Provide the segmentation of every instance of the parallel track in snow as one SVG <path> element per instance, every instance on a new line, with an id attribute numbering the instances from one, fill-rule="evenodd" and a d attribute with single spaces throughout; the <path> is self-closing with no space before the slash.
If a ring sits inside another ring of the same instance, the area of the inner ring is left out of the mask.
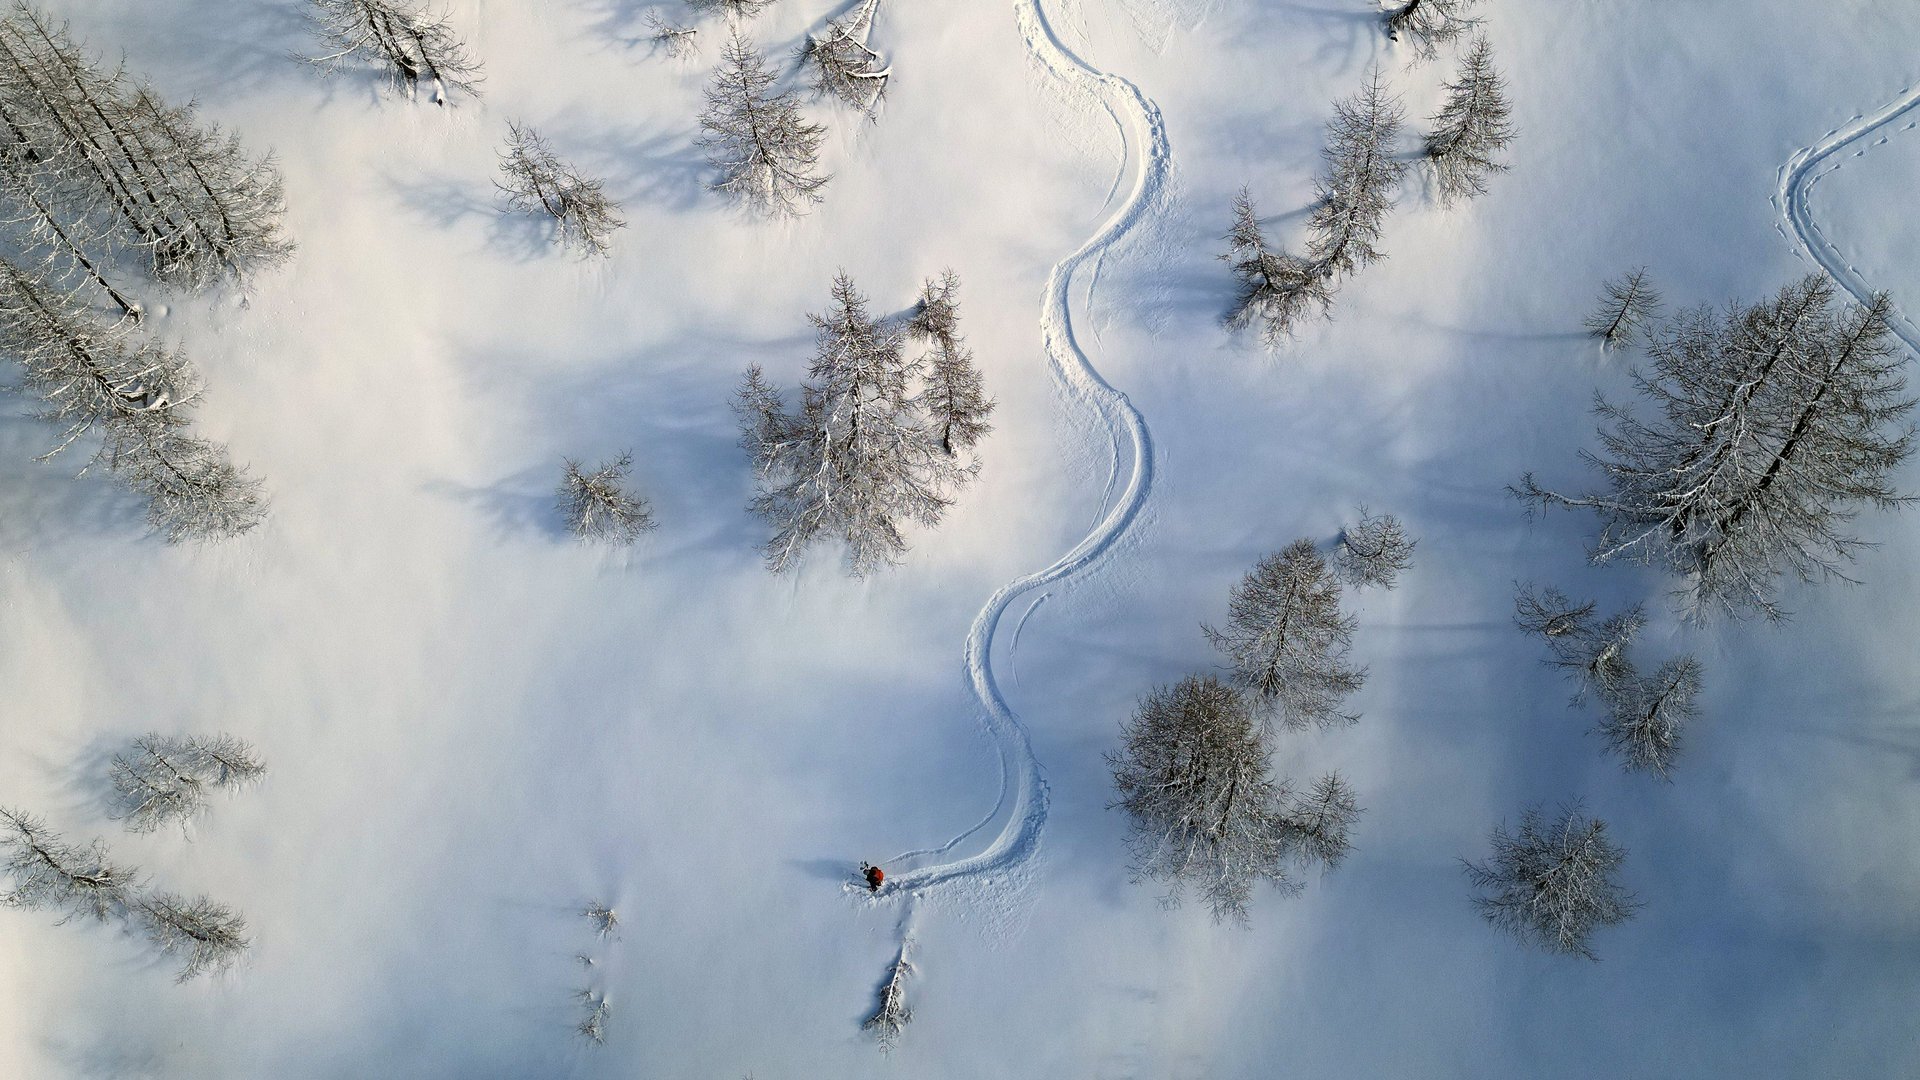
<path id="1" fill-rule="evenodd" d="M 1873 292 L 1859 272 L 1844 257 L 1815 220 L 1807 201 L 1813 185 L 1842 166 L 1845 160 L 1834 160 L 1842 150 L 1906 117 L 1905 131 L 1920 124 L 1920 83 L 1903 90 L 1899 96 L 1875 113 L 1855 117 L 1850 123 L 1830 131 L 1817 142 L 1796 152 L 1780 170 L 1778 190 L 1772 201 L 1784 218 L 1783 235 L 1790 233 L 1811 260 L 1823 269 L 1859 303 L 1866 304 Z M 1920 331 L 1902 314 L 1893 319 L 1893 332 L 1915 353 L 1920 355 Z M 1852 156 L 1857 157 L 1867 152 L 1863 147 Z"/>
<path id="2" fill-rule="evenodd" d="M 1006 701 L 993 668 L 994 646 L 1006 612 L 1017 599 L 1088 569 L 1112 549 L 1138 518 L 1154 480 L 1151 431 L 1132 403 L 1101 376 L 1075 334 L 1068 296 L 1079 269 L 1099 258 L 1131 230 L 1165 196 L 1173 162 L 1159 108 L 1130 81 L 1087 64 L 1062 42 L 1038 0 L 1016 0 L 1015 14 L 1028 48 L 1052 76 L 1098 100 L 1120 129 L 1126 150 L 1112 191 L 1126 193 L 1100 228 L 1077 249 L 1054 266 L 1044 289 L 1040 325 L 1045 351 L 1056 377 L 1112 441 L 1113 457 L 1109 491 L 1124 477 L 1119 496 L 1087 535 L 1068 552 L 1044 568 L 1011 581 L 992 594 L 976 617 L 964 645 L 966 671 L 1001 763 L 1001 787 L 995 807 L 984 819 L 939 847 L 901 854 L 883 896 L 919 896 L 968 883 L 986 885 L 1026 862 L 1037 851 L 1048 813 L 1048 787 L 1025 727 Z M 951 859 L 947 856 L 998 822 L 1000 827 L 978 852 Z"/>

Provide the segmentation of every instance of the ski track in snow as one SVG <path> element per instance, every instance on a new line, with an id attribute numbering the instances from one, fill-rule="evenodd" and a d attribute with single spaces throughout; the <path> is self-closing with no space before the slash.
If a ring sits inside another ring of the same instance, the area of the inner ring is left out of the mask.
<path id="1" fill-rule="evenodd" d="M 1787 237 L 1789 228 L 1803 251 L 1861 304 L 1867 303 L 1873 292 L 1856 267 L 1846 260 L 1812 215 L 1808 201 L 1810 190 L 1819 180 L 1840 168 L 1847 160 L 1863 156 L 1870 147 L 1861 147 L 1847 159 L 1834 160 L 1842 150 L 1907 116 L 1909 120 L 1900 130 L 1909 130 L 1920 125 L 1920 104 L 1920 83 L 1906 88 L 1890 103 L 1875 113 L 1855 116 L 1852 121 L 1826 133 L 1818 142 L 1795 153 L 1779 171 L 1779 189 L 1772 202 L 1785 218 L 1782 235 Z M 1915 353 L 1920 355 L 1920 330 L 1902 313 L 1892 320 L 1894 333 Z M 1885 135 L 1872 146 L 1886 142 Z"/>
<path id="2" fill-rule="evenodd" d="M 938 848 L 904 853 L 892 861 L 908 865 L 891 876 L 881 898 L 903 894 L 918 897 L 968 884 L 987 891 L 1036 853 L 1048 814 L 1048 788 L 1027 731 L 1002 694 L 993 667 L 993 649 L 1002 618 L 1016 599 L 1086 570 L 1111 551 L 1140 515 L 1153 481 L 1152 441 L 1146 422 L 1125 396 L 1106 382 L 1081 347 L 1072 322 L 1069 298 L 1076 270 L 1100 258 L 1166 196 L 1172 163 L 1160 110 L 1131 81 L 1089 65 L 1062 42 L 1038 0 L 1016 0 L 1015 13 L 1027 47 L 1052 76 L 1098 101 L 1119 128 L 1126 148 L 1108 203 L 1121 192 L 1131 170 L 1131 188 L 1099 229 L 1076 250 L 1054 266 L 1046 284 L 1039 323 L 1045 350 L 1055 374 L 1073 399 L 1088 406 L 1092 419 L 1073 423 L 1103 429 L 1114 449 L 1105 513 L 1079 543 L 1049 566 L 1011 581 L 994 593 L 975 618 L 965 643 L 965 667 L 1001 764 L 1001 787 L 994 809 L 981 821 Z M 996 821 L 1003 821 L 1000 831 L 975 855 L 922 865 L 912 864 L 949 853 Z M 1127 479 L 1117 501 L 1110 496 L 1123 471 Z"/>

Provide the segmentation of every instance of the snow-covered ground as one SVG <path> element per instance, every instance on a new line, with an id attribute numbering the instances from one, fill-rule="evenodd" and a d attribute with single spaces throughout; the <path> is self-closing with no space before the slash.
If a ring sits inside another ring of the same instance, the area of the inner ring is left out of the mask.
<path id="1" fill-rule="evenodd" d="M 641 0 L 455 0 L 447 6 L 486 67 L 485 97 L 438 110 L 287 59 L 311 47 L 295 0 L 58 0 L 79 36 L 279 157 L 299 253 L 249 296 L 174 299 L 158 330 L 189 345 L 210 386 L 201 424 L 269 481 L 275 514 L 257 534 L 209 548 L 143 539 L 139 508 L 100 478 L 31 463 L 49 432 L 24 416 L 0 421 L 0 802 L 35 810 L 72 838 L 97 836 L 168 888 L 209 892 L 247 914 L 256 944 L 239 970 L 193 983 L 111 928 L 0 912 L 0 1074 L 25 1078 L 646 1077 L 1895 1076 L 1920 1072 L 1912 1009 L 1920 974 L 1920 675 L 1912 646 L 1920 530 L 1911 514 L 1863 517 L 1862 586 L 1790 590 L 1788 624 L 1678 625 L 1655 573 L 1582 564 L 1589 522 L 1561 513 L 1531 522 L 1502 489 L 1525 470 L 1576 483 L 1591 390 L 1625 386 L 1625 359 L 1600 355 L 1578 329 L 1603 277 L 1647 263 L 1675 304 L 1757 297 L 1828 260 L 1860 284 L 1920 304 L 1912 199 L 1920 142 L 1911 111 L 1821 158 L 1796 184 L 1796 167 L 1913 98 L 1920 9 L 1895 0 L 1483 3 L 1521 136 L 1489 196 L 1447 212 L 1409 187 L 1377 264 L 1342 288 L 1335 315 L 1275 357 L 1222 330 L 1226 204 L 1242 183 L 1297 243 L 1328 108 L 1380 63 L 1417 118 L 1433 111 L 1451 58 L 1419 66 L 1383 40 L 1367 0 L 882 0 L 873 39 L 897 70 L 877 125 L 828 108 L 826 203 L 796 223 L 751 222 L 708 193 L 693 122 L 720 28 L 686 64 L 649 50 Z M 1296 777 L 1340 768 L 1367 806 L 1349 862 L 1293 899 L 1261 894 L 1243 931 L 1130 883 L 1102 755 L 1141 692 L 1215 662 L 1199 632 L 1252 561 L 1299 536 L 1330 540 L 1358 502 L 1400 515 L 1420 537 L 1417 564 L 1395 592 L 1360 597 L 1356 654 L 1372 669 L 1353 730 L 1287 737 L 1279 763 Z M 836 268 L 892 312 L 945 266 L 960 273 L 963 325 L 999 402 L 981 479 L 899 568 L 859 583 L 824 553 L 787 578 L 764 572 L 728 395 L 748 362 L 796 382 Z M 1649 648 L 1696 651 L 1707 667 L 1704 718 L 1670 787 L 1618 772 L 1509 616 L 1516 579 L 1654 607 Z M 1524 804 L 1579 798 L 1614 825 L 1643 913 L 1596 939 L 1600 965 L 1527 953 L 1475 919 L 1456 863 Z M 267 755 L 270 777 L 179 834 L 130 835 L 104 812 L 100 763 L 130 735 L 229 729 Z M 577 263 L 495 209 L 491 170 L 510 117 L 608 181 L 629 222 L 607 263 Z M 601 459 L 628 447 L 661 526 L 627 553 L 575 545 L 548 510 L 562 454 Z M 914 1021 L 890 1058 L 859 1028 L 907 931 Z M 841 888 L 855 865 L 959 839 L 950 851 L 913 857 L 922 898 L 871 902 Z M 778 57 L 844 3 L 780 0 L 751 29 Z M 604 1047 L 573 1035 L 589 985 L 612 1004 Z M 603 943 L 577 911 L 597 899 L 620 910 L 619 934 Z M 1092 537 L 1095 556 L 1058 579 L 1021 581 Z M 1007 604 L 987 638 L 970 634 L 996 594 Z M 1008 714 L 975 697 L 989 671 Z"/>

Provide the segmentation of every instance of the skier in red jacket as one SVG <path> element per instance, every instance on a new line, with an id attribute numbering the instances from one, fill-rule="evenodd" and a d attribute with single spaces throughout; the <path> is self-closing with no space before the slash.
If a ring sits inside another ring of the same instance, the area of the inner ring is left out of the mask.
<path id="1" fill-rule="evenodd" d="M 861 867 L 863 876 L 871 892 L 876 892 L 880 889 L 885 877 L 884 871 L 880 867 L 863 862 Z"/>

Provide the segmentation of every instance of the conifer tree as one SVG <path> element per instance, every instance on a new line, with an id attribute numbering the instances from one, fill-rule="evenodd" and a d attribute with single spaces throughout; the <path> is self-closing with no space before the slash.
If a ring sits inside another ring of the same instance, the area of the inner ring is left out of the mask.
<path id="1" fill-rule="evenodd" d="M 810 68 L 815 89 L 820 95 L 833 97 L 871 116 L 882 99 L 893 68 L 868 43 L 879 0 L 861 0 L 858 6 L 843 18 L 829 22 L 822 32 L 809 35 L 800 50 L 801 61 Z"/>
<path id="2" fill-rule="evenodd" d="M 556 242 L 582 253 L 605 256 L 610 252 L 612 234 L 626 224 L 618 215 L 619 206 L 605 194 L 603 181 L 586 177 L 558 158 L 538 132 L 509 121 L 509 140 L 501 156 L 501 180 L 495 180 L 509 211 L 543 215 L 553 221 Z"/>
<path id="3" fill-rule="evenodd" d="M 1500 825 L 1491 832 L 1492 856 L 1486 863 L 1463 862 L 1470 883 L 1477 892 L 1473 902 L 1480 915 L 1493 926 L 1516 936 L 1524 943 L 1550 952 L 1599 959 L 1589 943 L 1593 930 L 1623 922 L 1634 914 L 1639 905 L 1615 880 L 1627 853 L 1607 837 L 1605 821 L 1588 817 L 1577 806 L 1565 809 L 1549 823 L 1536 807 L 1526 809 L 1516 830 Z"/>
<path id="4" fill-rule="evenodd" d="M 423 82 L 431 89 L 431 100 L 438 105 L 446 104 L 449 87 L 477 97 L 482 70 L 444 16 L 408 0 L 313 0 L 312 19 L 318 34 L 333 52 L 307 59 L 330 73 L 349 58 L 358 58 L 385 70 L 411 99 Z"/>
<path id="5" fill-rule="evenodd" d="M 1 866 L 12 886 L 0 896 L 0 904 L 33 910 L 51 909 L 62 913 L 62 921 L 82 915 L 101 920 L 124 913 L 135 892 L 138 871 L 112 863 L 101 840 L 83 847 L 68 844 L 48 829 L 40 818 L 15 809 L 0 807 L 0 850 L 4 850 L 7 860 Z"/>
<path id="6" fill-rule="evenodd" d="M 791 92 L 774 93 L 775 75 L 768 69 L 764 55 L 736 28 L 723 49 L 722 61 L 706 88 L 706 105 L 698 121 L 705 133 L 699 141 L 719 176 L 711 188 L 737 198 L 759 212 L 792 215 L 823 199 L 819 192 L 830 177 L 819 171 L 818 155 L 825 128 L 805 121 Z"/>
<path id="7" fill-rule="evenodd" d="M 922 361 L 925 386 L 918 399 L 943 452 L 951 457 L 968 450 L 993 429 L 987 420 L 997 405 L 985 392 L 981 374 L 973 362 L 973 356 L 958 328 L 957 275 L 948 269 L 937 282 L 928 280 L 907 329 L 911 335 L 931 342 L 932 352 Z"/>
<path id="8" fill-rule="evenodd" d="M 1349 666 L 1346 660 L 1357 621 L 1340 610 L 1340 586 L 1311 540 L 1302 539 L 1261 560 L 1232 592 L 1226 629 L 1203 628 L 1209 640 L 1229 658 L 1236 682 L 1288 729 L 1346 726 L 1357 721 L 1357 715 L 1341 711 L 1343 700 L 1362 686 L 1366 670 Z"/>
<path id="9" fill-rule="evenodd" d="M 1586 329 L 1609 349 L 1635 344 L 1646 332 L 1647 324 L 1659 314 L 1662 298 L 1650 281 L 1647 269 L 1641 266 L 1616 281 L 1605 282 L 1600 306 L 1585 322 Z"/>
<path id="10" fill-rule="evenodd" d="M 1381 72 L 1375 68 L 1365 89 L 1353 97 L 1336 103 L 1334 116 L 1328 125 L 1328 142 L 1323 151 L 1324 169 L 1316 178 L 1316 205 L 1308 222 L 1312 234 L 1307 255 L 1320 273 L 1349 273 L 1384 256 L 1378 247 L 1386 216 L 1394 206 L 1393 192 L 1408 164 L 1397 157 L 1393 148 L 1405 115 L 1399 100 L 1387 92 Z"/>
<path id="11" fill-rule="evenodd" d="M 1258 324 L 1263 348 L 1278 349 L 1300 322 L 1314 314 L 1325 315 L 1332 305 L 1332 283 L 1328 274 L 1296 255 L 1269 246 L 1249 191 L 1243 186 L 1232 204 L 1233 225 L 1226 237 L 1229 250 L 1220 257 L 1228 263 L 1241 287 L 1226 322 L 1232 329 Z"/>
<path id="12" fill-rule="evenodd" d="M 1506 171 L 1508 166 L 1497 158 L 1515 138 L 1503 80 L 1494 66 L 1490 43 L 1485 37 L 1478 38 L 1467 54 L 1458 79 L 1447 84 L 1447 101 L 1433 118 L 1434 127 L 1425 143 L 1426 158 L 1434 171 L 1442 204 L 1449 204 L 1461 198 L 1472 198 L 1487 193 L 1486 178 L 1489 173 Z"/>
<path id="13" fill-rule="evenodd" d="M 1481 20 L 1468 14 L 1478 0 L 1405 0 L 1405 2 L 1389 9 L 1384 20 L 1389 39 L 1407 41 L 1418 59 L 1433 59 L 1438 55 L 1438 47 L 1458 40 L 1478 25 Z"/>

